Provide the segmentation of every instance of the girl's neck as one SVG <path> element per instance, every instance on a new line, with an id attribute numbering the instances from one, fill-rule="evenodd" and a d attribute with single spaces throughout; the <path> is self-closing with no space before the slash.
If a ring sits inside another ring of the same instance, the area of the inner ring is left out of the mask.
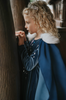
<path id="1" fill-rule="evenodd" d="M 36 40 L 40 39 L 41 37 L 40 36 L 36 36 L 35 39 Z"/>
<path id="2" fill-rule="evenodd" d="M 41 34 L 44 33 L 40 31 L 36 33 L 35 41 L 36 40 L 37 40 L 41 38 Z"/>

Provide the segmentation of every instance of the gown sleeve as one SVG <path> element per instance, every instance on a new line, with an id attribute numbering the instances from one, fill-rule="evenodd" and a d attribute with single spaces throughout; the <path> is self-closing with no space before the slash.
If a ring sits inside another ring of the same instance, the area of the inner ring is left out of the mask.
<path id="1" fill-rule="evenodd" d="M 27 71 L 31 71 L 33 68 L 34 70 L 34 68 L 38 63 L 38 59 L 39 51 L 39 47 L 35 47 L 37 48 L 32 52 L 33 53 L 29 56 L 27 49 L 25 45 L 20 45 L 22 46 L 19 46 L 18 50 L 19 48 L 19 54 L 21 58 L 21 60 L 24 66 Z"/>

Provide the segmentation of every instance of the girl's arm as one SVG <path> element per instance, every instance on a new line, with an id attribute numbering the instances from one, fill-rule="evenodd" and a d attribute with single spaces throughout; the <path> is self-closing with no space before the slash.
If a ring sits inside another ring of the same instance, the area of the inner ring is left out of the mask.
<path id="1" fill-rule="evenodd" d="M 37 47 L 36 48 L 33 53 L 29 56 L 26 48 L 25 45 L 20 45 L 22 46 L 19 46 L 18 50 L 19 48 L 19 55 L 21 56 L 21 60 L 24 66 L 27 71 L 31 71 L 38 63 L 38 59 L 39 51 L 39 46 Z"/>

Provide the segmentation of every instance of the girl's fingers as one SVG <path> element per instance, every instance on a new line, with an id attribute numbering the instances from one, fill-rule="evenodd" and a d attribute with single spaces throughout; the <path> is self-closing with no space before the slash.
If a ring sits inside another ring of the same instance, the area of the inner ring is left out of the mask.
<path id="1" fill-rule="evenodd" d="M 23 37 L 23 34 L 18 34 L 22 37 Z"/>
<path id="2" fill-rule="evenodd" d="M 18 36 L 20 34 L 15 34 L 15 36 Z"/>
<path id="3" fill-rule="evenodd" d="M 19 33 L 18 38 L 24 38 L 24 37 L 21 33 L 20 35 Z"/>
<path id="4" fill-rule="evenodd" d="M 25 32 L 23 31 L 16 31 L 15 34 L 17 36 L 21 35 L 20 36 L 22 39 L 23 37 L 26 42 L 26 39 Z"/>
<path id="5" fill-rule="evenodd" d="M 16 34 L 14 35 L 23 37 L 23 35 L 21 34 Z"/>
<path id="6" fill-rule="evenodd" d="M 25 32 L 23 31 L 16 31 L 15 34 L 25 34 Z"/>

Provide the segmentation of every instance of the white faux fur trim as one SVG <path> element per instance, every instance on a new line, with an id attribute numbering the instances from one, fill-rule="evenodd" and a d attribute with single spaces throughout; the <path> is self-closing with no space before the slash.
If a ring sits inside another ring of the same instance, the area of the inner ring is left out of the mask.
<path id="1" fill-rule="evenodd" d="M 36 37 L 36 33 L 30 34 L 29 32 L 27 35 L 28 40 L 30 41 L 34 38 Z"/>
<path id="2" fill-rule="evenodd" d="M 43 41 L 49 44 L 56 44 L 60 42 L 58 38 L 48 33 L 43 33 L 45 34 L 42 33 L 40 37 Z M 37 37 L 36 36 L 36 33 L 32 34 L 28 33 L 27 37 L 30 42 L 33 38 Z"/>
<path id="3" fill-rule="evenodd" d="M 41 34 L 41 36 L 42 40 L 49 44 L 56 44 L 60 42 L 58 38 L 48 33 L 43 33 L 45 34 Z"/>

